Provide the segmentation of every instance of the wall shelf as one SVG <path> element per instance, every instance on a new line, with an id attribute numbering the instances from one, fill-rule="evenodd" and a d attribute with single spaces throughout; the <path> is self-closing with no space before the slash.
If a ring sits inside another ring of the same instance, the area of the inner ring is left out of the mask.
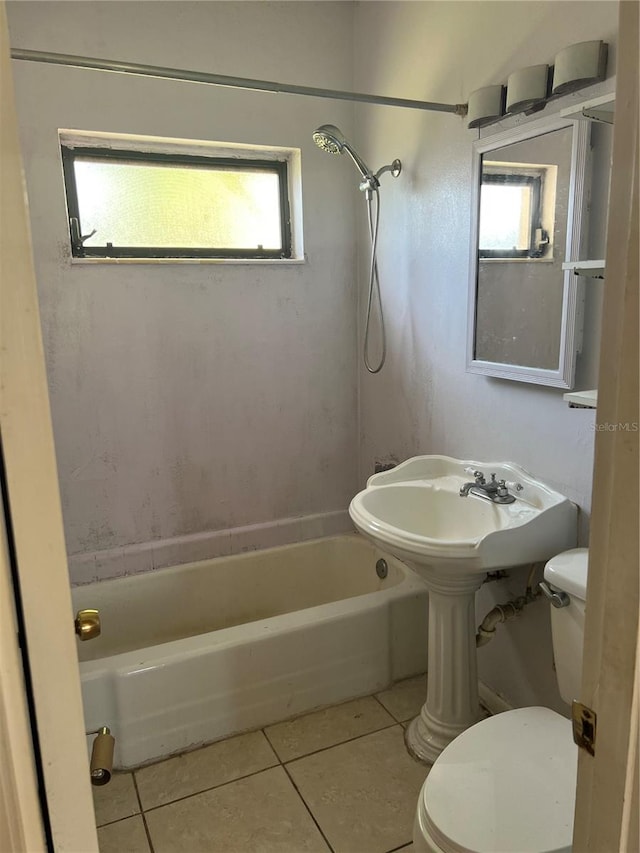
<path id="1" fill-rule="evenodd" d="M 600 260 L 574 261 L 562 263 L 562 270 L 571 270 L 577 275 L 588 277 L 603 279 L 605 268 L 605 259 Z"/>
<path id="2" fill-rule="evenodd" d="M 615 93 L 611 93 L 576 104 L 561 110 L 561 116 L 605 123 L 610 124 L 614 124 Z"/>
<path id="3" fill-rule="evenodd" d="M 561 116 L 581 120 L 601 122 L 611 125 L 614 121 L 615 91 L 605 95 L 577 103 L 561 110 Z M 598 260 L 583 260 L 566 262 L 562 264 L 562 269 L 566 271 L 572 271 L 575 275 L 597 279 L 605 279 L 605 259 Z M 590 390 L 574 391 L 563 393 L 563 399 L 572 408 L 596 409 L 598 394 L 596 389 Z"/>
<path id="4" fill-rule="evenodd" d="M 568 403 L 571 408 L 584 408 L 595 409 L 597 406 L 597 400 L 598 392 L 595 390 L 578 391 L 574 391 L 563 394 L 564 401 Z"/>

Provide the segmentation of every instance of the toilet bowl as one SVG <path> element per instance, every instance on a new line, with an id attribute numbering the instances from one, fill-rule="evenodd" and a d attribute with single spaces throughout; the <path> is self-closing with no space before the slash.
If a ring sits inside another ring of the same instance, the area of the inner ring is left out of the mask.
<path id="1" fill-rule="evenodd" d="M 486 719 L 463 732 L 443 751 L 435 762 L 421 790 L 414 825 L 413 846 L 416 853 L 571 853 L 578 750 L 573 742 L 570 721 L 552 710 L 540 707 L 530 707 L 506 712 Z M 552 632 L 556 670 L 561 696 L 569 704 L 580 689 L 588 549 L 573 549 L 550 560 L 545 568 L 545 580 L 554 590 L 562 593 L 552 611 Z"/>

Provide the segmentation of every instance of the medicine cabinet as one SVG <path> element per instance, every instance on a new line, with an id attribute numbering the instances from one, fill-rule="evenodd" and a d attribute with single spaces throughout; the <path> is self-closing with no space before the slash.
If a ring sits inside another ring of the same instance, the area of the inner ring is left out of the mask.
<path id="1" fill-rule="evenodd" d="M 469 372 L 568 389 L 573 387 L 577 354 L 580 348 L 582 295 L 583 281 L 563 264 L 582 257 L 586 214 L 586 186 L 590 122 L 556 114 L 474 142 L 471 245 L 469 269 L 469 297 L 467 367 Z"/>

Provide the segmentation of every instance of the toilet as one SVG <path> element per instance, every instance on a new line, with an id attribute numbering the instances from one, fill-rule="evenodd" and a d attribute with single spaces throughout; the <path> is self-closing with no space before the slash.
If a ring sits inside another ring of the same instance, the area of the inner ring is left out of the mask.
<path id="1" fill-rule="evenodd" d="M 417 853 L 571 853 L 578 750 L 573 741 L 570 720 L 551 710 L 539 706 L 505 712 L 479 722 L 459 735 L 437 758 L 421 790 L 414 824 L 413 849 Z M 551 559 L 545 567 L 544 576 L 549 587 L 560 593 L 563 605 L 551 609 L 552 633 L 557 679 L 562 699 L 569 704 L 580 694 L 588 554 L 588 549 L 573 549 Z"/>

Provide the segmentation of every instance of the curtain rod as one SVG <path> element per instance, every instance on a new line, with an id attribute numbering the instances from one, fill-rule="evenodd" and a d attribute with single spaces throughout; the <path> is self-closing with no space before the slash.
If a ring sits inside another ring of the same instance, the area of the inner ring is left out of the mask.
<path id="1" fill-rule="evenodd" d="M 340 100 L 348 100 L 381 105 L 450 113 L 462 116 L 467 112 L 467 104 L 446 104 L 365 94 L 352 92 L 286 84 L 256 79 L 237 77 L 158 66 L 107 60 L 97 58 L 23 49 L 11 49 L 12 59 L 46 63 L 71 67 L 113 72 L 156 78 L 193 82 L 250 90 L 299 95 Z"/>

